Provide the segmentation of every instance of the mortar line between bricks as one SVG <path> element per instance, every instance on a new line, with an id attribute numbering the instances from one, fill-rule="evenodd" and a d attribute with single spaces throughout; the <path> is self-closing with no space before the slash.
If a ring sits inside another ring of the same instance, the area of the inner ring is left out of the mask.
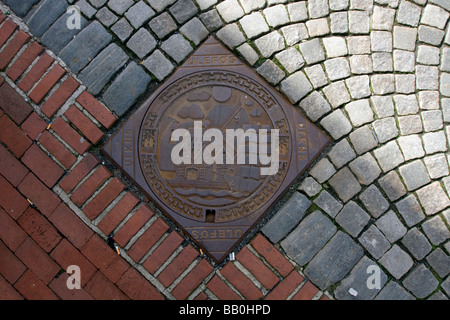
<path id="1" fill-rule="evenodd" d="M 243 272 L 245 276 L 247 276 L 262 293 L 264 297 L 268 292 L 268 288 L 267 290 L 256 277 L 247 269 L 238 261 L 236 260 L 234 261 L 233 261 L 235 266 L 242 272 Z"/>
<path id="2" fill-rule="evenodd" d="M 139 239 L 153 224 L 157 219 L 158 221 L 158 216 L 155 214 L 144 224 L 128 242 L 124 247 L 124 249 L 128 251 Z"/>
<path id="3" fill-rule="evenodd" d="M 30 47 L 33 42 L 34 41 L 29 41 L 23 45 L 10 62 L 8 66 L 4 68 L 6 69 L 4 70 L 9 70 L 11 66 L 13 66 L 16 61 L 21 57 L 22 53 L 28 49 L 28 47 Z M 5 20 L 6 22 L 6 19 Z"/>
<path id="4" fill-rule="evenodd" d="M 95 199 L 97 195 L 105 189 L 111 181 L 112 181 L 116 178 L 113 176 L 111 176 L 102 183 L 91 195 L 80 207 L 80 208 L 83 212 L 85 208 Z"/>
<path id="5" fill-rule="evenodd" d="M 174 250 L 174 251 L 166 260 L 158 269 L 154 274 L 155 277 L 158 277 L 173 260 L 183 251 L 184 247 L 180 245 Z"/>
<path id="6" fill-rule="evenodd" d="M 108 214 L 117 204 L 128 192 L 129 191 L 124 190 L 99 214 L 96 218 L 92 220 L 92 223 L 97 226 Z"/>
<path id="7" fill-rule="evenodd" d="M 51 124 L 53 123 L 49 123 L 50 127 L 49 130 L 44 130 L 36 139 L 36 141 L 39 141 L 40 136 L 44 133 L 43 132 L 47 131 L 60 142 L 75 156 L 77 160 L 80 159 L 80 160 L 75 162 L 72 166 L 72 167 L 69 168 L 68 167 L 66 172 L 68 172 L 78 164 L 84 157 L 84 156 L 79 154 L 63 139 L 51 128 Z"/>
<path id="8" fill-rule="evenodd" d="M 203 291 L 207 296 L 209 299 L 217 301 L 220 299 L 215 295 L 214 294 L 208 287 L 205 287 L 205 289 Z M 194 298 L 195 300 L 195 297 Z"/>
<path id="9" fill-rule="evenodd" d="M 191 271 L 200 263 L 201 259 L 202 258 L 196 258 L 173 282 L 173 283 L 169 285 L 166 289 L 168 292 L 172 292 Z"/>
<path id="10" fill-rule="evenodd" d="M 45 72 L 34 84 L 30 89 L 27 94 L 31 94 L 34 90 L 41 82 L 56 66 L 60 66 L 58 62 L 59 61 L 54 60 L 47 70 Z M 41 100 L 43 101 L 39 102 L 39 105 L 43 105 L 44 101 L 45 100 Z M 48 92 L 44 97 L 43 99 L 48 96 Z M 31 98 L 30 100 L 32 100 Z"/>
<path id="11" fill-rule="evenodd" d="M 68 194 L 66 195 L 70 197 L 70 196 L 74 194 L 83 183 L 87 180 L 98 170 L 99 170 L 102 165 L 103 164 L 97 164 L 93 169 L 89 171 L 87 175 L 78 183 L 75 186 L 72 191 Z M 79 157 L 83 157 L 84 159 L 84 156 L 79 154 Z M 61 139 L 63 139 L 59 137 L 60 136 L 57 136 Z M 78 154 L 77 152 L 76 154 Z M 52 131 L 53 133 L 53 130 Z M 81 160 L 80 161 L 81 163 Z"/>
<path id="12" fill-rule="evenodd" d="M 224 275 L 221 274 L 220 270 L 217 270 L 216 273 L 217 276 L 233 291 L 243 300 L 247 300 L 245 298 L 238 289 L 233 286 Z"/>
<path id="13" fill-rule="evenodd" d="M 120 230 L 133 216 L 140 208 L 142 205 L 146 205 L 141 202 L 139 202 L 127 215 L 111 233 L 111 234 L 116 235 Z"/>
<path id="14" fill-rule="evenodd" d="M 2 53 L 9 44 L 21 30 L 20 28 L 17 28 L 10 36 L 6 42 L 0 48 L 0 54 Z M 7 69 L 8 69 L 9 65 L 8 63 L 8 66 L 4 68 Z M 5 20 L 6 22 L 6 19 Z"/>
<path id="15" fill-rule="evenodd" d="M 188 295 L 187 299 L 192 299 L 196 297 L 201 292 L 206 288 L 206 283 L 207 283 L 213 278 L 215 274 L 215 270 L 213 270 L 209 275 L 205 277 L 205 279 L 201 282 L 199 286 Z"/>

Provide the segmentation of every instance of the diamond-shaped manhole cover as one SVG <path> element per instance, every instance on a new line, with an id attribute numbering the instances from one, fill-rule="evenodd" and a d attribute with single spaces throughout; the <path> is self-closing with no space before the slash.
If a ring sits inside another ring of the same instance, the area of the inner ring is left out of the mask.
<path id="1" fill-rule="evenodd" d="M 103 151 L 173 220 L 202 248 L 219 263 L 262 217 L 328 144 L 330 140 L 272 87 L 211 36 L 131 117 L 105 145 Z"/>

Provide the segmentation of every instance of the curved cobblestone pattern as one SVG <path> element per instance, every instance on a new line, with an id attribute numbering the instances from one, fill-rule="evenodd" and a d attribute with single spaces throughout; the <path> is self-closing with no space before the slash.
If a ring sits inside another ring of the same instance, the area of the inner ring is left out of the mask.
<path id="1" fill-rule="evenodd" d="M 145 277 L 155 292 L 171 299 L 230 298 L 253 299 L 265 298 L 290 299 L 447 299 L 450 295 L 449 169 L 450 75 L 450 2 L 446 0 L 321 0 L 298 1 L 278 0 L 172 0 L 148 1 L 84 0 L 75 1 L 43 0 L 3 0 L 2 10 L 15 12 L 14 20 L 35 38 L 27 45 L 4 19 L 0 27 L 0 55 L 12 57 L 0 62 L 1 76 L 22 95 L 46 123 L 53 123 L 46 140 L 40 136 L 36 148 L 18 150 L 2 141 L 6 148 L 18 158 L 82 220 L 105 241 L 111 234 L 127 261 L 138 273 L 127 272 L 128 278 Z M 151 209 L 140 195 L 134 196 L 130 186 L 116 178 L 88 152 L 99 149 L 103 140 L 160 84 L 211 34 L 215 36 L 252 67 L 334 140 L 323 156 L 297 183 L 298 187 L 286 201 L 278 205 L 270 220 L 236 254 L 237 259 L 218 266 L 207 259 L 158 212 Z M 32 153 L 42 149 L 56 161 L 57 167 L 49 177 L 31 164 Z M 64 26 L 69 16 L 65 11 L 73 3 L 82 10 L 81 30 L 68 30 Z M 380 289 L 367 288 L 369 266 L 378 266 L 380 271 Z M 89 258 L 89 243 L 64 235 Z M 98 275 L 86 285 L 86 291 L 93 295 L 95 285 L 106 281 Z M 50 142 L 54 138 L 69 151 L 63 154 L 53 152 Z M 123 275 L 117 279 L 106 278 L 128 293 Z M 25 57 L 31 62 L 21 69 L 17 61 Z M 7 48 L 16 43 L 20 50 L 13 52 Z M 50 51 L 44 52 L 36 46 L 37 41 Z M 55 211 L 43 204 L 36 209 Z"/>

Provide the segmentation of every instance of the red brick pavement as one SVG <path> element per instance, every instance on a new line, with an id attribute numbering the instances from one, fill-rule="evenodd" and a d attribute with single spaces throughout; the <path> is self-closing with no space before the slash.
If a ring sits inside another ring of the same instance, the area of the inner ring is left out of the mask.
<path id="1" fill-rule="evenodd" d="M 42 47 L 1 12 L 0 15 L 0 299 L 187 299 L 299 299 L 329 299 L 310 282 L 260 233 L 236 255 L 236 260 L 220 267 L 213 265 L 191 244 L 145 203 L 141 201 L 94 156 L 87 151 L 100 141 L 117 120 L 116 116 L 86 90 L 79 90 L 81 84 L 44 51 Z M 65 272 L 72 264 L 81 268 L 81 290 L 71 290 L 66 286 L 70 276 Z M 107 244 L 106 238 L 111 233 L 121 255 Z"/>

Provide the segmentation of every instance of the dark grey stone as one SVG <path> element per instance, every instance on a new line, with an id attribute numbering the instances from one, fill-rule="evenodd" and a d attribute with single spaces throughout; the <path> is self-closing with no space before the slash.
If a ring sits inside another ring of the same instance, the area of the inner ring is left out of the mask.
<path id="1" fill-rule="evenodd" d="M 67 64 L 71 71 L 77 74 L 83 68 L 106 46 L 112 41 L 112 37 L 100 23 L 96 21 L 94 21 L 80 32 L 60 53 L 60 58 Z"/>
<path id="2" fill-rule="evenodd" d="M 372 300 L 381 290 L 384 286 L 387 281 L 387 276 L 378 266 L 374 261 L 365 256 L 364 256 L 353 269 L 348 277 L 345 278 L 336 289 L 334 293 L 336 298 L 340 300 Z M 368 272 L 368 268 L 372 266 L 377 266 L 380 270 L 380 289 L 369 289 L 367 285 L 368 279 L 372 273 Z M 352 289 L 357 292 L 356 296 L 350 294 L 348 290 Z"/>
<path id="3" fill-rule="evenodd" d="M 178 0 L 169 10 L 171 13 L 180 24 L 182 24 L 187 21 L 191 18 L 198 12 L 198 8 L 195 5 L 192 0 Z"/>
<path id="4" fill-rule="evenodd" d="M 131 62 L 119 76 L 118 76 L 107 90 L 103 96 L 103 100 L 110 109 L 114 111 L 121 117 L 145 91 L 151 80 L 150 76 L 138 65 L 134 62 Z"/>
<path id="5" fill-rule="evenodd" d="M 106 48 L 80 73 L 79 77 L 94 95 L 98 94 L 117 71 L 123 67 L 128 62 L 128 56 L 120 47 L 113 43 Z"/>
<path id="6" fill-rule="evenodd" d="M 409 230 L 402 240 L 403 245 L 407 248 L 409 252 L 411 252 L 416 259 L 421 260 L 433 249 L 430 244 L 426 238 L 417 228 L 412 228 L 414 229 Z"/>
<path id="7" fill-rule="evenodd" d="M 373 225 L 371 225 L 369 229 L 364 232 L 359 238 L 359 241 L 375 259 L 379 259 L 390 247 L 390 243 L 385 237 L 379 230 L 378 228 Z"/>
<path id="8" fill-rule="evenodd" d="M 177 25 L 176 24 L 170 15 L 166 12 L 165 12 L 150 21 L 149 25 L 152 31 L 161 39 L 165 37 L 173 31 L 177 29 Z"/>
<path id="9" fill-rule="evenodd" d="M 413 265 L 414 263 L 410 256 L 397 245 L 394 245 L 379 261 L 396 279 L 400 279 Z"/>
<path id="10" fill-rule="evenodd" d="M 72 14 L 63 14 L 44 34 L 41 40 L 44 45 L 51 50 L 56 53 L 60 52 L 73 38 L 75 36 L 87 25 L 88 22 L 82 15 L 81 20 L 81 29 L 71 29 L 67 28 L 67 20 Z"/>
<path id="11" fill-rule="evenodd" d="M 435 216 L 422 224 L 422 228 L 425 233 L 430 240 L 434 245 L 438 245 L 442 243 L 447 240 L 450 236 L 450 233 L 447 227 L 444 222 L 439 216 Z"/>
<path id="12" fill-rule="evenodd" d="M 302 266 L 309 262 L 334 234 L 336 233 L 337 229 L 335 225 L 323 214 L 319 211 L 315 211 L 304 219 L 297 228 L 292 231 L 281 243 L 282 247 L 289 256 Z"/>
<path id="13" fill-rule="evenodd" d="M 189 42 L 180 34 L 174 34 L 161 45 L 161 49 L 173 58 L 176 62 L 181 63 L 193 50 Z"/>
<path id="14" fill-rule="evenodd" d="M 200 14 L 200 18 L 208 30 L 211 32 L 216 30 L 223 26 L 223 22 L 220 17 L 216 9 Z"/>
<path id="15" fill-rule="evenodd" d="M 438 248 L 437 248 L 427 257 L 427 261 L 431 266 L 438 274 L 441 278 L 445 278 L 450 272 L 450 258 L 442 249 Z"/>
<path id="16" fill-rule="evenodd" d="M 342 203 L 337 200 L 328 192 L 324 190 L 320 194 L 313 202 L 329 215 L 333 218 L 337 215 L 342 208 L 343 207 Z"/>
<path id="17" fill-rule="evenodd" d="M 109 27 L 115 23 L 118 19 L 118 17 L 106 7 L 104 7 L 97 12 L 96 17 L 101 23 L 107 27 Z"/>
<path id="18" fill-rule="evenodd" d="M 66 12 L 68 5 L 66 1 L 54 0 L 43 0 L 30 11 L 24 19 L 25 23 L 27 24 L 30 29 L 30 31 L 34 36 L 39 37 L 43 35 L 50 27 L 62 14 Z"/>
<path id="19" fill-rule="evenodd" d="M 394 212 L 394 211 L 390 210 L 377 220 L 376 224 L 377 226 L 391 243 L 395 242 L 404 236 L 407 231 L 405 227 Z"/>
<path id="20" fill-rule="evenodd" d="M 308 265 L 304 272 L 307 277 L 322 290 L 323 290 L 343 279 L 362 257 L 364 253 L 362 248 L 352 240 L 350 236 L 340 231 L 339 231 L 313 259 Z"/>
<path id="21" fill-rule="evenodd" d="M 376 297 L 375 300 L 415 300 L 415 298 L 404 289 L 404 288 L 394 281 L 390 281 L 381 291 Z"/>
<path id="22" fill-rule="evenodd" d="M 357 237 L 359 233 L 360 233 L 370 220 L 370 216 L 363 210 L 354 202 L 350 200 L 344 207 L 336 217 L 336 222 L 342 227 L 351 235 L 354 237 Z"/>
<path id="23" fill-rule="evenodd" d="M 359 198 L 363 203 L 366 209 L 370 212 L 373 217 L 378 218 L 382 214 L 389 208 L 389 204 L 376 186 L 372 184 L 372 185 L 367 188 L 364 192 L 362 192 Z"/>
<path id="24" fill-rule="evenodd" d="M 15 14 L 20 17 L 24 17 L 28 12 L 39 0 L 19 0 L 21 1 L 15 0 L 3 0 L 4 4 L 8 5 L 12 11 L 14 11 Z"/>
<path id="25" fill-rule="evenodd" d="M 421 207 L 419 203 L 414 195 L 410 195 L 402 200 L 397 202 L 396 206 L 399 212 L 402 216 L 409 228 L 414 225 L 423 220 L 425 216 Z"/>
<path id="26" fill-rule="evenodd" d="M 129 38 L 133 31 L 133 29 L 126 18 L 122 18 L 110 28 L 116 34 L 119 39 L 123 42 Z"/>
<path id="27" fill-rule="evenodd" d="M 287 235 L 303 218 L 307 209 L 311 206 L 311 202 L 309 201 L 307 197 L 297 192 L 295 192 L 292 196 L 266 225 L 262 229 L 262 231 L 272 242 L 277 243 Z"/>
<path id="28" fill-rule="evenodd" d="M 433 275 L 431 271 L 423 264 L 420 264 L 407 276 L 403 282 L 404 287 L 411 291 L 416 297 L 420 298 L 424 298 L 431 294 L 437 287 L 439 283 L 437 279 Z"/>

